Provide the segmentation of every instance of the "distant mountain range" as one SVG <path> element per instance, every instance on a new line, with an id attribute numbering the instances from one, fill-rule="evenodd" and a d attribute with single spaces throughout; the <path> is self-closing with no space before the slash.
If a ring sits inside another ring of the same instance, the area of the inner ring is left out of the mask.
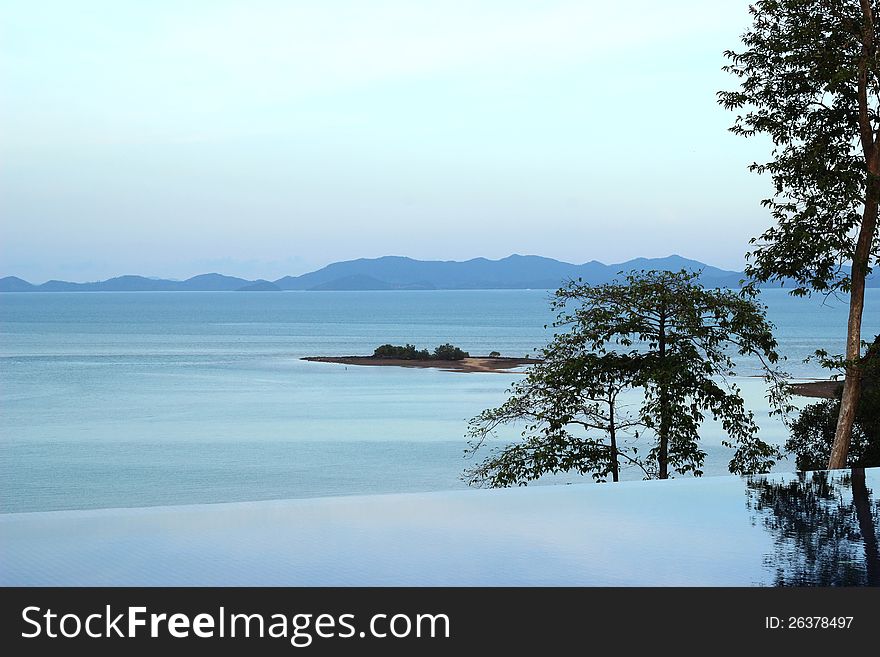
<path id="1" fill-rule="evenodd" d="M 183 281 L 159 279 L 128 275 L 97 282 L 77 283 L 52 280 L 37 286 L 13 275 L 0 279 L 0 292 L 201 291 L 359 290 L 499 289 L 556 289 L 566 280 L 580 278 L 591 284 L 610 282 L 620 274 L 642 269 L 701 271 L 701 282 L 708 287 L 739 287 L 744 273 L 721 269 L 676 255 L 660 258 L 639 258 L 616 264 L 607 265 L 595 260 L 579 265 L 538 256 L 512 255 L 499 260 L 477 258 L 465 261 L 423 261 L 394 256 L 338 262 L 300 276 L 286 276 L 275 281 L 250 280 L 213 273 L 198 275 Z M 880 277 L 875 274 L 868 278 L 868 287 L 880 287 Z"/>

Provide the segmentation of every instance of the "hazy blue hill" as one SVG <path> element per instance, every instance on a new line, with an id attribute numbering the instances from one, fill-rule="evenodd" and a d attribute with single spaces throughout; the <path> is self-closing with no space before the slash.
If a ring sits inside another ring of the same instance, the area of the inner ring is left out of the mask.
<path id="1" fill-rule="evenodd" d="M 280 288 L 291 290 L 398 289 L 554 289 L 566 280 L 580 278 L 589 283 L 602 283 L 612 280 L 622 271 L 626 272 L 638 269 L 704 270 L 703 279 L 707 285 L 737 285 L 742 273 L 723 270 L 675 255 L 657 259 L 642 258 L 614 265 L 606 265 L 597 261 L 592 261 L 579 265 L 538 256 L 513 255 L 496 261 L 480 258 L 464 261 L 420 261 L 405 257 L 389 256 L 373 259 L 363 259 L 334 263 L 314 272 L 297 277 L 285 277 L 275 282 Z"/>
<path id="2" fill-rule="evenodd" d="M 6 277 L 0 278 L 0 292 L 23 292 L 32 291 L 36 288 L 34 285 L 20 278 L 13 276 L 8 276 Z"/>
<path id="3" fill-rule="evenodd" d="M 105 281 L 82 284 L 82 289 L 89 291 L 170 291 L 178 289 L 179 282 L 160 279 L 147 278 L 142 276 L 126 275 L 109 279 Z"/>
<path id="4" fill-rule="evenodd" d="M 88 283 L 76 283 L 64 281 L 51 280 L 34 287 L 34 291 L 45 291 L 49 292 L 60 291 L 90 291 Z"/>
<path id="5" fill-rule="evenodd" d="M 394 289 L 395 286 L 370 276 L 355 274 L 315 285 L 309 289 L 316 291 L 327 290 L 383 290 Z"/>
<path id="6" fill-rule="evenodd" d="M 175 281 L 148 278 L 140 276 L 128 275 L 109 279 L 104 281 L 81 283 L 53 280 L 33 287 L 33 291 L 59 292 L 80 291 L 167 291 L 174 290 L 179 283 Z"/>
<path id="7" fill-rule="evenodd" d="M 99 282 L 84 284 L 91 291 L 224 291 L 235 290 L 252 282 L 245 279 L 227 276 L 215 273 L 209 273 L 195 276 L 184 281 L 177 281 L 126 275 Z"/>
<path id="8" fill-rule="evenodd" d="M 38 291 L 53 292 L 84 291 L 108 291 L 121 292 L 144 291 L 217 291 L 236 290 L 254 281 L 212 273 L 199 275 L 183 281 L 161 279 L 132 275 L 120 276 L 103 281 L 80 283 L 52 280 L 40 285 L 33 285 L 17 277 L 7 277 L 0 280 L 0 292 Z"/>
<path id="9" fill-rule="evenodd" d="M 420 261 L 405 257 L 389 256 L 373 259 L 363 259 L 334 263 L 314 272 L 297 277 L 285 277 L 275 282 L 284 289 L 339 289 L 346 279 L 357 281 L 361 277 L 369 277 L 395 288 L 417 288 L 464 289 L 544 287 L 552 281 L 559 281 L 576 273 L 577 266 L 545 257 L 513 255 L 496 261 L 480 258 L 463 261 Z"/>
<path id="10" fill-rule="evenodd" d="M 701 271 L 701 282 L 708 287 L 739 287 L 740 281 L 744 276 L 742 272 L 730 271 L 711 266 L 704 263 L 677 255 L 672 255 L 667 257 L 651 259 L 645 258 L 638 258 L 622 263 L 618 267 L 626 272 L 644 269 L 652 269 L 672 271 L 678 271 L 683 269 L 689 271 Z M 614 268 L 613 264 L 610 268 Z"/>
<path id="11" fill-rule="evenodd" d="M 128 275 L 97 282 L 77 283 L 53 280 L 37 286 L 11 275 L 0 280 L 0 292 L 47 291 L 166 291 L 284 290 L 364 290 L 487 289 L 555 289 L 569 279 L 580 279 L 591 284 L 605 283 L 631 271 L 643 269 L 702 271 L 701 282 L 708 287 L 738 287 L 744 276 L 742 272 L 725 270 L 677 255 L 660 258 L 640 258 L 609 265 L 593 260 L 582 264 L 574 264 L 540 256 L 515 254 L 498 260 L 479 258 L 463 261 L 421 261 L 406 257 L 394 256 L 338 262 L 298 277 L 286 276 L 273 282 L 260 279 L 255 281 L 213 273 L 198 275 L 184 281 L 165 280 Z M 880 287 L 880 271 L 868 277 L 867 287 Z"/>
<path id="12" fill-rule="evenodd" d="M 258 292 L 275 291 L 280 292 L 281 288 L 274 283 L 263 279 L 258 280 L 238 288 L 234 291 L 247 292 Z"/>
<path id="13" fill-rule="evenodd" d="M 704 275 L 715 277 L 728 275 L 738 273 L 727 270 L 723 270 L 698 261 L 682 257 L 674 254 L 663 258 L 638 258 L 621 263 L 620 267 L 626 270 L 657 269 L 676 271 L 683 269 L 691 271 L 695 271 L 702 270 Z M 613 265 L 608 266 L 613 268 Z"/>
<path id="14" fill-rule="evenodd" d="M 289 276 L 285 276 L 272 282 L 280 288 L 280 289 L 285 290 L 295 290 L 306 289 L 297 286 L 296 282 L 299 277 Z"/>
<path id="15" fill-rule="evenodd" d="M 268 281 L 251 281 L 236 277 L 227 276 L 216 273 L 196 275 L 179 283 L 178 289 L 182 290 L 205 291 L 215 291 L 238 290 L 245 286 L 251 285 L 259 282 L 268 283 Z"/>

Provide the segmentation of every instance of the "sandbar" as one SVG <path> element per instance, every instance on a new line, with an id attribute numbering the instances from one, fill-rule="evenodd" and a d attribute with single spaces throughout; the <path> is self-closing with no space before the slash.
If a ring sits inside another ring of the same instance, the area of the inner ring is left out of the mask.
<path id="1" fill-rule="evenodd" d="M 532 358 L 499 357 L 481 356 L 469 357 L 459 360 L 451 360 L 429 359 L 425 360 L 386 358 L 382 358 L 371 356 L 342 356 L 338 357 L 324 356 L 313 356 L 300 359 L 305 361 L 364 366 L 387 366 L 417 368 L 436 368 L 446 371 L 470 373 L 481 372 L 512 373 L 517 368 L 541 362 L 540 359 Z"/>

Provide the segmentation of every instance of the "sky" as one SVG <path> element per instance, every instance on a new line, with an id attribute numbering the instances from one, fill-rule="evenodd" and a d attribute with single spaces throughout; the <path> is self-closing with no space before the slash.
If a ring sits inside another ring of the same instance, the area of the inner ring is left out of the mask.
<path id="1" fill-rule="evenodd" d="M 770 182 L 746 170 L 751 162 L 768 158 L 770 145 L 726 132 L 734 117 L 716 104 L 716 90 L 736 87 L 733 78 L 722 72 L 724 49 L 736 49 L 749 20 L 746 0 L 631 0 L 625 3 L 590 0 L 320 0 L 76 0 L 0 0 L 0 275 L 16 275 L 36 283 L 55 278 L 85 282 L 128 273 L 177 278 L 213 271 L 252 278 L 301 274 L 337 260 L 392 255 L 449 260 L 532 253 L 578 263 L 595 259 L 607 263 L 676 253 L 729 269 L 741 269 L 749 240 L 771 223 L 759 200 L 770 194 Z"/>

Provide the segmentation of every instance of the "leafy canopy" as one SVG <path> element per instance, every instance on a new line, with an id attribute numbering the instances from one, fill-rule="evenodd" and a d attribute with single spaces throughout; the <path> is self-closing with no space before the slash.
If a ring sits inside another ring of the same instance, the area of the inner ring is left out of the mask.
<path id="1" fill-rule="evenodd" d="M 854 258 L 866 195 L 877 199 L 880 189 L 875 176 L 870 174 L 866 154 L 875 153 L 880 119 L 880 62 L 876 51 L 864 47 L 865 27 L 860 0 L 760 0 L 749 7 L 754 23 L 742 37 L 745 50 L 724 52 L 731 63 L 723 68 L 741 81 L 738 90 L 718 92 L 719 104 L 738 113 L 731 131 L 748 138 L 763 133 L 773 140 L 772 160 L 750 165 L 753 171 L 770 174 L 775 194 L 761 203 L 770 210 L 776 224 L 751 241 L 755 246 L 746 271 L 756 281 L 787 280 L 795 282 L 794 294 L 805 295 L 812 291 L 850 290 L 851 274 L 846 264 Z M 880 243 L 874 234 L 870 247 L 870 265 L 880 253 Z M 863 120 L 860 124 L 859 79 L 864 78 Z M 875 16 L 880 2 L 864 0 L 872 6 Z"/>
<path id="2" fill-rule="evenodd" d="M 640 469 L 645 478 L 665 478 L 670 473 L 701 475 L 705 454 L 699 445 L 699 428 L 707 416 L 720 422 L 728 437 L 724 444 L 735 449 L 729 470 L 739 473 L 767 471 L 779 456 L 778 450 L 759 439 L 753 414 L 746 409 L 738 388 L 727 378 L 735 373 L 734 355 L 754 354 L 762 359 L 772 385 L 769 393 L 775 409 L 784 410 L 787 397 L 780 378 L 769 367 L 778 361 L 772 330 L 751 291 L 706 290 L 697 281 L 699 273 L 644 271 L 631 274 L 624 281 L 592 286 L 576 280 L 556 292 L 552 305 L 558 314 L 554 327 L 561 329 L 543 351 L 543 362 L 530 368 L 525 379 L 511 388 L 508 401 L 475 417 L 469 425 L 470 454 L 477 452 L 502 425 L 522 424 L 521 440 L 496 451 L 464 475 L 471 485 L 506 486 L 525 483 L 547 474 L 575 471 L 604 482 L 617 460 Z M 619 409 L 619 395 L 634 390 L 637 403 Z"/>

